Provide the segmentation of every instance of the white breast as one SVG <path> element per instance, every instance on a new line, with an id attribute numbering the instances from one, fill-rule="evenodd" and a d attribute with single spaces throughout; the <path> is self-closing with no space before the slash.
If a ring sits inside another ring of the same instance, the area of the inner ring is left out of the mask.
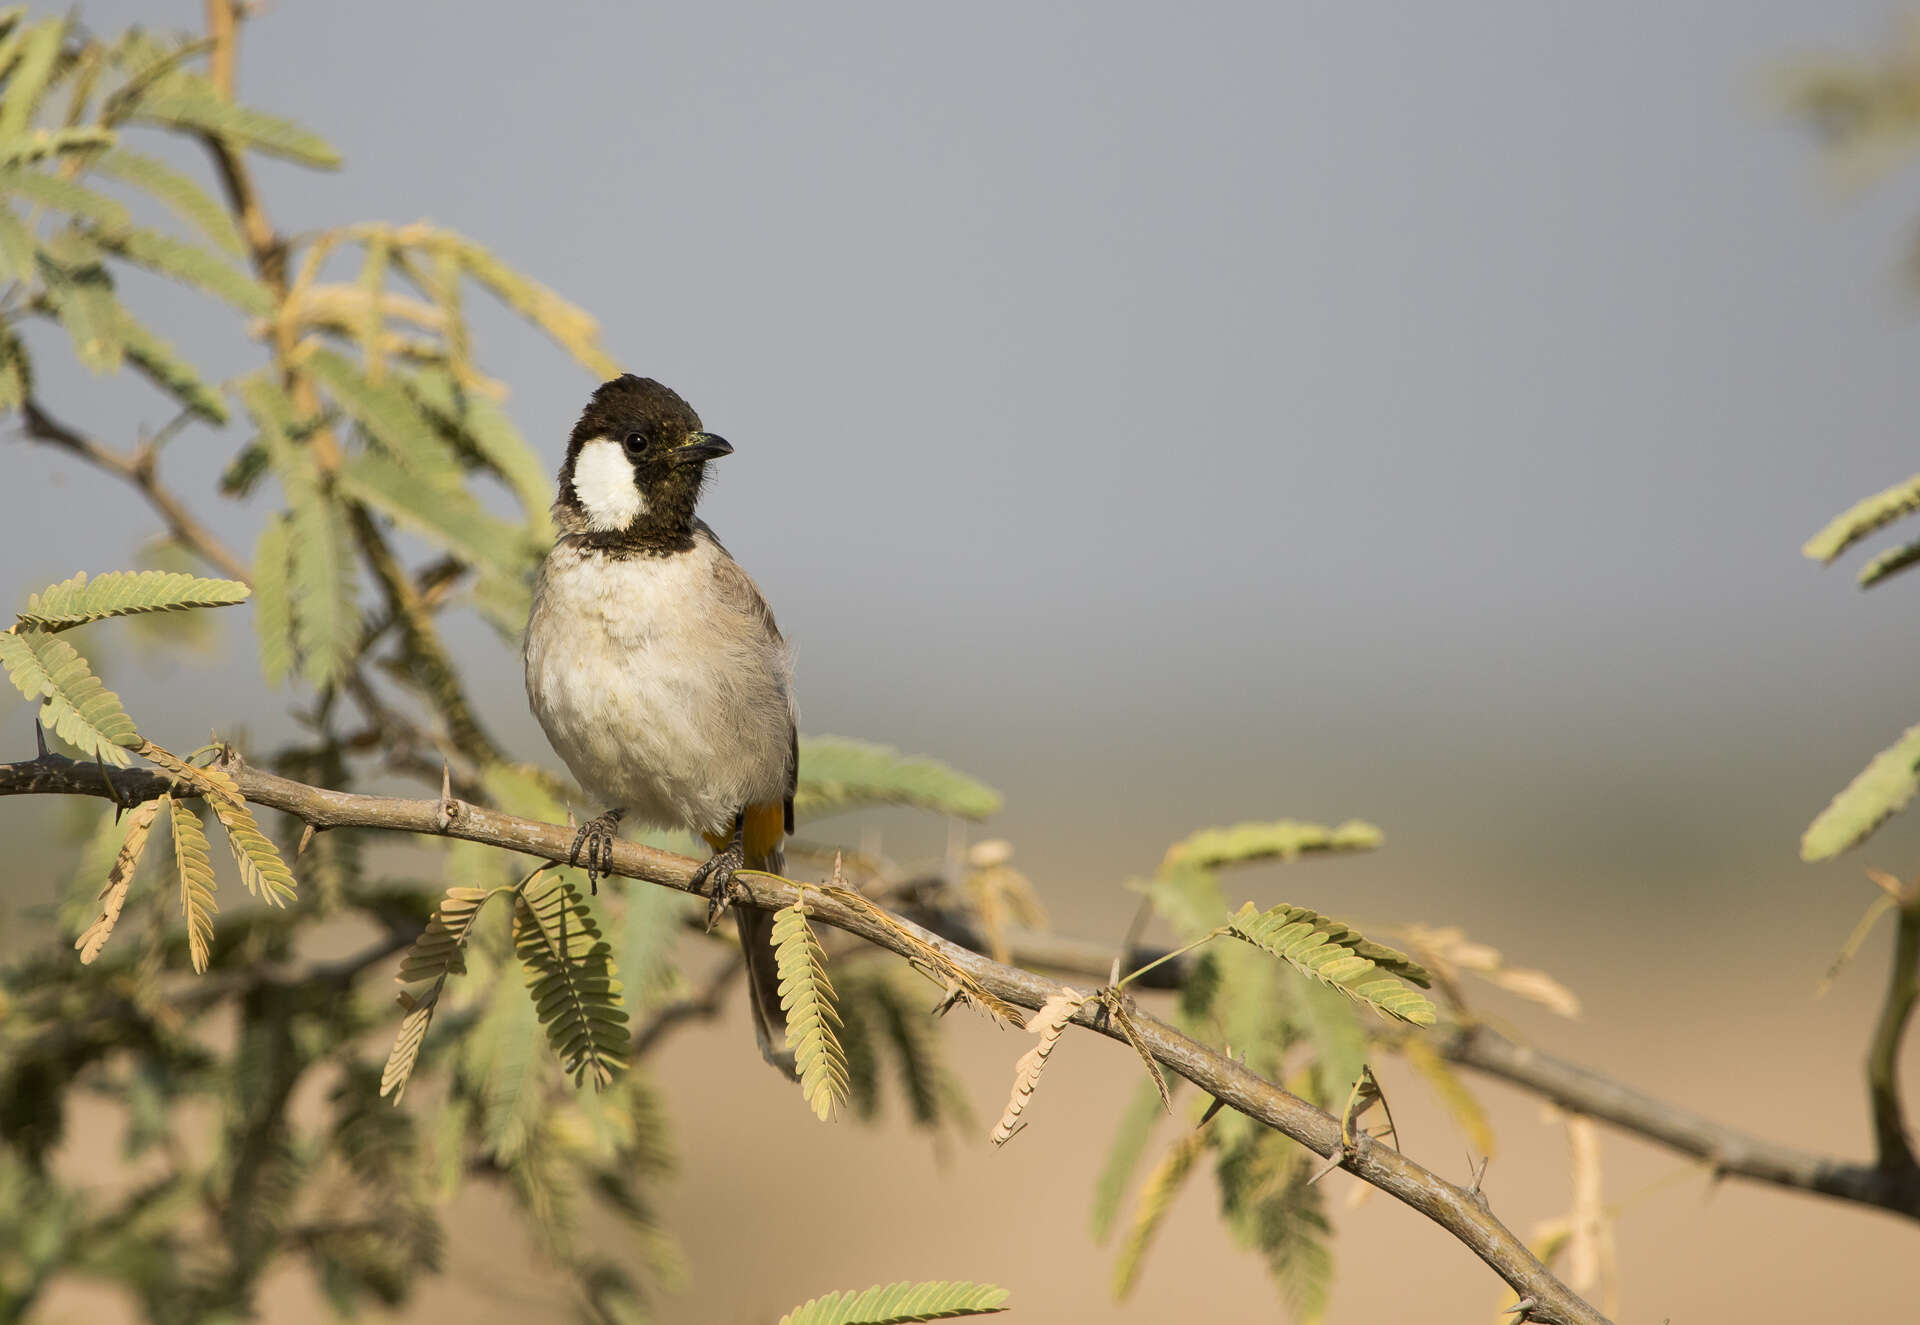
<path id="1" fill-rule="evenodd" d="M 714 833 L 729 832 L 735 815 L 748 805 L 777 801 L 785 795 L 792 715 L 791 656 L 760 618 L 720 591 L 714 560 L 726 554 L 703 536 L 691 551 L 667 556 L 615 559 L 593 549 L 557 546 L 543 567 L 525 647 L 526 679 L 531 706 L 554 748 L 600 808 L 621 807 L 644 822 Z"/>

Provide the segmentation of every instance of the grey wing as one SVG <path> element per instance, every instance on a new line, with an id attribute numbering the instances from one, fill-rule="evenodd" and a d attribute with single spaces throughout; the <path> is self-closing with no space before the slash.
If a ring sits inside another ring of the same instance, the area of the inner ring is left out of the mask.
<path id="1" fill-rule="evenodd" d="M 786 832 L 792 834 L 795 823 L 793 805 L 798 773 L 797 710 L 793 696 L 790 653 L 769 606 L 749 574 L 730 556 L 709 527 L 701 523 L 696 534 L 710 540 L 720 555 L 714 559 L 714 574 L 720 599 L 733 613 L 752 623 L 763 644 L 786 703 L 787 741 L 784 792 L 784 820 Z"/>

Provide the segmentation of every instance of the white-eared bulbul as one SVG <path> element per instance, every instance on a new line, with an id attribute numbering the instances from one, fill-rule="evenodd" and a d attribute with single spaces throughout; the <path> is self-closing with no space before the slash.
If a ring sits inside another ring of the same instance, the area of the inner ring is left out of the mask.
<path id="1" fill-rule="evenodd" d="M 701 834 L 714 852 L 694 881 L 709 888 L 708 926 L 724 908 L 735 869 L 782 870 L 782 840 L 792 829 L 797 753 L 791 655 L 758 588 L 695 513 L 710 461 L 732 453 L 677 393 L 650 379 L 626 375 L 599 386 L 572 431 L 553 509 L 557 539 L 538 576 L 523 653 L 530 705 L 552 745 L 586 792 L 608 810 L 580 827 L 572 854 L 597 884 L 622 816 Z M 734 909 L 747 964 L 757 1036 L 767 1059 L 792 1074 L 768 913 L 742 906 Z"/>

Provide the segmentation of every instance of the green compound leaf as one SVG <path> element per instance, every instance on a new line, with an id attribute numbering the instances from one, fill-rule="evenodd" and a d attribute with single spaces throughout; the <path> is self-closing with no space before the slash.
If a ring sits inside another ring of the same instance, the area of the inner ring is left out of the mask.
<path id="1" fill-rule="evenodd" d="M 1222 1213 L 1237 1243 L 1261 1253 L 1295 1320 L 1307 1325 L 1322 1320 L 1328 1307 L 1334 1273 L 1330 1224 L 1323 1208 L 1322 1189 L 1313 1184 L 1312 1154 L 1281 1134 L 1234 1116 L 1221 1119 L 1214 1139 L 1218 1152 L 1214 1166 Z"/>
<path id="2" fill-rule="evenodd" d="M 1364 1003 L 1386 1016 L 1428 1027 L 1436 1022 L 1435 1008 L 1425 997 L 1382 970 L 1383 966 L 1425 984 L 1429 978 L 1423 969 L 1402 954 L 1369 942 L 1345 926 L 1304 908 L 1282 904 L 1260 913 L 1249 902 L 1229 921 L 1228 932 L 1284 961 L 1301 972 Z M 1362 953 L 1362 948 L 1391 955 L 1384 961 Z"/>
<path id="3" fill-rule="evenodd" d="M 0 97 L 0 137 L 11 138 L 25 133 L 32 122 L 41 99 L 50 84 L 65 36 L 66 20 L 59 18 L 48 18 L 22 31 L 16 59 L 8 75 L 4 95 Z"/>
<path id="4" fill-rule="evenodd" d="M 1916 475 L 1863 499 L 1842 513 L 1804 544 L 1801 550 L 1804 556 L 1822 563 L 1830 563 L 1857 541 L 1920 509 L 1920 475 Z"/>
<path id="5" fill-rule="evenodd" d="M 1103 1243 L 1109 1237 L 1125 1193 L 1142 1158 L 1154 1130 L 1165 1113 L 1161 1097 L 1154 1082 L 1139 1083 L 1120 1121 L 1097 1183 L 1090 1221 L 1091 1235 L 1096 1243 Z"/>
<path id="6" fill-rule="evenodd" d="M 142 323 L 122 306 L 116 305 L 115 333 L 123 348 L 125 356 L 151 383 L 206 420 L 215 424 L 225 424 L 230 417 L 224 400 L 205 380 L 201 373 L 168 342 Z"/>
<path id="7" fill-rule="evenodd" d="M 309 354 L 306 363 L 313 376 L 326 386 L 346 414 L 387 453 L 418 480 L 432 485 L 438 492 L 460 489 L 465 478 L 459 464 L 431 419 L 407 392 L 390 380 L 373 381 L 348 358 L 330 349 L 316 349 Z"/>
<path id="8" fill-rule="evenodd" d="M 38 719 L 61 739 L 87 755 L 115 766 L 126 766 L 130 760 L 129 750 L 140 743 L 139 734 L 116 694 L 104 688 L 87 663 L 68 643 L 43 633 L 0 633 L 0 661 L 15 686 L 30 699 L 45 700 Z"/>
<path id="9" fill-rule="evenodd" d="M 1209 1138 L 1205 1130 L 1194 1128 L 1177 1139 L 1143 1183 L 1133 1218 L 1115 1263 L 1112 1289 L 1116 1300 L 1124 1300 L 1136 1285 L 1146 1255 L 1174 1200 L 1190 1175 Z"/>
<path id="10" fill-rule="evenodd" d="M 805 1098 L 820 1120 L 826 1121 L 837 1107 L 845 1108 L 850 1098 L 847 1059 L 836 1032 L 842 1024 L 835 1003 L 835 992 L 827 974 L 825 954 L 807 920 L 803 900 L 776 913 L 771 936 L 779 972 L 781 1005 L 787 1016 L 786 1047 L 794 1053 Z"/>
<path id="11" fill-rule="evenodd" d="M 30 203 L 64 213 L 78 220 L 86 221 L 105 233 L 116 233 L 132 227 L 132 216 L 126 206 L 114 198 L 60 176 L 29 169 L 14 167 L 0 170 L 0 194 L 24 199 Z"/>
<path id="12" fill-rule="evenodd" d="M 199 186 L 193 178 L 154 158 L 119 147 L 98 157 L 91 165 L 95 171 L 118 178 L 139 188 L 200 231 L 219 248 L 237 258 L 246 255 L 244 242 L 227 209 Z"/>
<path id="13" fill-rule="evenodd" d="M 96 231 L 92 236 L 108 253 L 214 296 L 255 317 L 264 317 L 274 309 L 273 296 L 263 284 L 212 252 L 157 231 L 135 228 Z"/>
<path id="14" fill-rule="evenodd" d="M 452 374 L 441 368 L 428 368 L 402 377 L 402 385 L 440 425 L 453 431 L 489 467 L 511 487 L 529 520 L 538 522 L 541 543 L 552 541 L 545 515 L 553 497 L 553 481 L 546 464 L 497 405 L 476 393 L 463 391 L 456 386 Z"/>
<path id="15" fill-rule="evenodd" d="M 423 482 L 384 453 L 370 451 L 355 456 L 340 469 L 335 481 L 342 491 L 407 528 L 426 537 L 470 565 L 515 583 L 530 576 L 539 559 L 523 528 L 488 513 L 465 487 L 440 488 Z"/>
<path id="16" fill-rule="evenodd" d="M 99 375 L 119 371 L 126 352 L 119 331 L 128 316 L 115 297 L 111 280 L 93 243 L 74 230 L 61 233 L 36 256 L 46 298 L 72 340 L 76 357 L 91 371 Z"/>
<path id="17" fill-rule="evenodd" d="M 1828 860 L 1865 840 L 1883 821 L 1906 806 L 1920 788 L 1920 725 L 1908 728 L 1894 744 L 1876 756 L 1830 803 L 1804 832 L 1799 851 L 1804 862 Z"/>
<path id="18" fill-rule="evenodd" d="M 166 571 L 109 572 L 90 578 L 83 572 L 31 596 L 18 618 L 21 629 L 51 633 L 106 618 L 139 613 L 175 611 L 236 604 L 246 599 L 250 591 L 244 583 L 235 580 L 202 578 Z"/>
<path id="19" fill-rule="evenodd" d="M 9 412 L 20 408 L 29 393 L 32 379 L 31 366 L 23 347 L 16 337 L 0 333 L 0 413 Z"/>
<path id="20" fill-rule="evenodd" d="M 795 798 L 796 814 L 809 817 L 875 805 L 907 805 L 974 820 L 988 818 L 1002 806 L 1001 795 L 988 786 L 932 759 L 903 756 L 887 747 L 838 737 L 803 738 L 800 744 L 799 780 Z"/>
<path id="21" fill-rule="evenodd" d="M 1203 869 L 1275 859 L 1290 860 L 1305 854 L 1373 850 L 1384 840 L 1379 828 L 1355 819 L 1333 827 L 1284 819 L 1270 822 L 1252 822 L 1200 830 L 1169 848 L 1163 865 Z"/>
<path id="22" fill-rule="evenodd" d="M 133 117 L 182 129 L 195 130 L 309 167 L 331 169 L 342 164 L 339 152 L 319 136 L 289 120 L 236 104 L 221 97 L 204 77 L 176 70 L 142 93 L 133 107 Z"/>
<path id="23" fill-rule="evenodd" d="M 835 1292 L 810 1301 L 781 1317 L 781 1325 L 891 1325 L 1004 1312 L 1009 1291 L 995 1286 L 956 1281 L 935 1281 L 916 1283 L 904 1281 L 860 1291 Z"/>
<path id="24" fill-rule="evenodd" d="M 289 544 L 295 629 L 305 680 L 317 689 L 329 686 L 347 670 L 358 646 L 361 628 L 350 533 L 345 512 L 315 487 L 290 489 L 292 536 Z"/>
<path id="25" fill-rule="evenodd" d="M 611 960 L 611 953 L 579 892 L 565 878 L 543 873 L 515 896 L 514 946 L 525 970 L 533 1002 L 550 1044 L 577 1085 L 590 1078 L 603 1090 L 627 1064 L 629 1045 L 628 1020 Z"/>
<path id="26" fill-rule="evenodd" d="M 261 548 L 267 554 L 285 553 L 292 636 L 304 678 L 317 689 L 328 686 L 346 670 L 359 646 L 361 626 L 357 601 L 357 577 L 345 507 L 324 490 L 311 454 L 289 436 L 296 417 L 291 403 L 271 380 L 257 374 L 240 382 L 239 394 L 259 430 L 259 441 L 282 484 L 289 505 L 284 538 L 263 532 Z M 282 661 L 277 643 L 266 632 L 282 624 L 275 594 L 263 594 L 270 619 L 261 621 L 262 665 L 273 680 Z"/>
<path id="27" fill-rule="evenodd" d="M 32 234 L 10 207 L 0 205 L 0 279 L 15 281 L 29 279 L 35 275 L 37 243 Z"/>
<path id="28" fill-rule="evenodd" d="M 293 669 L 295 654 L 293 612 L 289 585 L 290 551 L 288 540 L 289 520 L 278 514 L 268 517 L 257 542 L 253 566 L 255 630 L 264 677 L 270 687 L 277 687 Z"/>
<path id="29" fill-rule="evenodd" d="M 10 167 L 73 154 L 91 153 L 112 146 L 117 136 L 109 129 L 88 126 L 50 130 L 43 129 L 0 139 L 0 165 Z"/>

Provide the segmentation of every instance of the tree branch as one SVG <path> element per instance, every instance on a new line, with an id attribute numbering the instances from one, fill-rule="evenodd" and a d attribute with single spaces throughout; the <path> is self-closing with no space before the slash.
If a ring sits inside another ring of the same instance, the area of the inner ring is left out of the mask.
<path id="1" fill-rule="evenodd" d="M 222 543 L 158 478 L 152 448 L 143 447 L 130 454 L 119 452 L 53 419 L 34 398 L 28 397 L 21 406 L 27 436 L 54 445 L 131 484 L 163 520 L 172 536 L 229 577 L 251 585 L 250 567 Z"/>
<path id="2" fill-rule="evenodd" d="M 1920 1220 L 1920 1172 L 1884 1160 L 1870 1165 L 1825 1156 L 1759 1138 L 1651 1096 L 1601 1074 L 1522 1045 L 1484 1025 L 1457 1026 L 1435 1045 L 1444 1057 L 1666 1148 L 1707 1161 L 1717 1176 L 1735 1177 L 1866 1205 Z M 1113 953 L 1103 945 L 1054 935 L 1015 932 L 1009 936 L 1013 958 L 1021 964 L 1105 981 Z M 1898 1025 L 1891 1022 L 1892 996 L 1875 1039 L 1875 1062 L 1882 1043 L 1897 1045 L 1915 995 L 1915 967 L 1920 964 L 1920 925 L 1916 924 L 1916 947 L 1904 966 L 1908 999 Z M 945 912 L 926 917 L 935 929 L 964 944 L 978 941 L 965 919 Z M 1180 986 L 1185 966 L 1171 962 L 1149 975 L 1168 989 Z M 1125 967 L 1143 965 L 1159 953 L 1138 948 L 1125 956 Z M 1884 1068 L 1888 1082 L 1896 1081 L 1890 1057 Z M 1899 1118 L 1897 1095 L 1890 1095 L 1892 1116 Z M 1896 952 L 1895 983 L 1900 983 L 1902 963 Z M 1883 1107 L 1876 1093 L 1876 1120 Z"/>
<path id="3" fill-rule="evenodd" d="M 1898 894 L 1898 924 L 1888 986 L 1877 1022 L 1868 1057 L 1868 1092 L 1878 1156 L 1878 1171 L 1909 1186 L 1920 1185 L 1920 1173 L 1907 1132 L 1900 1091 L 1898 1060 L 1905 1030 L 1920 992 L 1920 883 L 1903 887 Z"/>
<path id="4" fill-rule="evenodd" d="M 1658 1100 L 1600 1074 L 1518 1044 L 1484 1026 L 1458 1028 L 1440 1048 L 1445 1057 L 1544 1096 L 1571 1111 L 1597 1118 L 1678 1152 L 1707 1160 L 1715 1173 L 1845 1199 L 1920 1220 L 1920 1174 L 1900 1174 L 1878 1167 L 1827 1157 L 1752 1136 L 1679 1107 Z"/>
<path id="5" fill-rule="evenodd" d="M 630 1053 L 633 1058 L 643 1057 L 673 1030 L 692 1020 L 713 1018 L 718 1015 L 731 988 L 746 970 L 744 958 L 737 949 L 719 964 L 698 993 L 681 997 L 658 1007 L 646 1022 L 637 1029 L 632 1038 Z"/>
<path id="6" fill-rule="evenodd" d="M 1569 1325 L 1606 1325 L 1605 1318 L 1552 1274 L 1490 1210 L 1483 1196 L 1446 1181 L 1397 1151 L 1363 1137 L 1359 1146 L 1344 1150 L 1343 1167 L 1441 1225 L 1491 1267 L 1529 1306 L 1526 1319 Z M 310 786 L 235 762 L 228 768 L 247 800 L 297 816 L 315 828 L 360 827 L 464 839 L 561 862 L 571 853 L 574 830 L 519 818 L 460 801 L 391 798 Z M 849 904 L 819 890 L 756 874 L 736 881 L 740 904 L 776 911 L 806 896 L 809 917 L 908 958 L 928 944 L 996 997 L 1035 1010 L 1058 989 L 1051 981 L 1024 969 L 1001 965 L 905 920 Z M 1343 1152 L 1340 1121 L 1154 1017 L 1139 1012 L 1133 1025 L 1150 1056 L 1216 1099 L 1327 1157 Z M 143 770 L 110 770 L 49 755 L 0 767 L 0 795 L 57 793 L 144 800 L 168 791 L 192 795 L 162 774 Z M 615 842 L 611 873 L 686 892 L 699 862 L 642 844 Z M 1089 1005 L 1074 1018 L 1082 1027 L 1124 1042 L 1124 1031 Z"/>

